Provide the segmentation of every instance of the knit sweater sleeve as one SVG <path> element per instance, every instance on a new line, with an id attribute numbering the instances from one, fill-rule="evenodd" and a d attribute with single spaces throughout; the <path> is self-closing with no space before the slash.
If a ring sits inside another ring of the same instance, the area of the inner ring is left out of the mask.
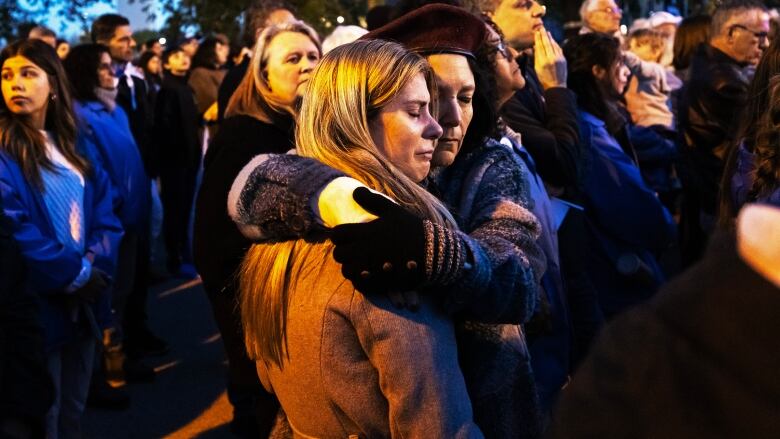
<path id="1" fill-rule="evenodd" d="M 542 228 L 531 211 L 528 178 L 524 165 L 507 149 L 497 146 L 475 162 L 473 168 L 483 166 L 482 172 L 470 172 L 459 186 L 470 188 L 461 199 L 458 208 L 462 230 L 470 236 L 467 242 L 474 260 L 474 267 L 489 267 L 490 276 L 483 276 L 481 284 L 459 281 L 449 293 L 451 307 L 461 305 L 466 318 L 485 323 L 521 323 L 527 321 L 535 311 L 539 297 L 539 282 L 546 268 L 546 259 L 536 240 Z"/>
<path id="2" fill-rule="evenodd" d="M 311 200 L 319 193 L 326 184 L 344 174 L 315 160 L 291 154 L 278 155 L 274 154 L 256 156 L 244 167 L 232 185 L 228 198 L 228 213 L 241 231 L 247 238 L 257 241 L 304 237 L 310 233 L 323 230 Z"/>

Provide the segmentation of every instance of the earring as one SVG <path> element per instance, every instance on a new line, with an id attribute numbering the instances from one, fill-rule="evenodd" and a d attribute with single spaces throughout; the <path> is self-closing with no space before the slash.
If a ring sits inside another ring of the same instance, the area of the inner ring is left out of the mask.
<path id="1" fill-rule="evenodd" d="M 52 101 L 56 101 L 57 97 L 57 95 L 56 94 L 52 94 L 51 96 L 50 94 L 50 100 Z"/>

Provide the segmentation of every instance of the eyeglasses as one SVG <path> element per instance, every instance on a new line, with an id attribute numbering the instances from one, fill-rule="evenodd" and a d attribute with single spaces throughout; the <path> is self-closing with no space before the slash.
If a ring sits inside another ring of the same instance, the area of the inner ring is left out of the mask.
<path id="1" fill-rule="evenodd" d="M 496 47 L 497 53 L 501 54 L 506 60 L 512 59 L 511 53 L 503 40 L 499 40 L 496 45 Z"/>
<path id="2" fill-rule="evenodd" d="M 760 41 L 767 41 L 769 34 L 763 31 L 761 32 L 756 32 L 751 30 L 747 27 L 739 24 L 735 24 L 730 27 L 729 34 L 730 36 L 734 28 L 741 29 L 751 34 Z"/>
<path id="3" fill-rule="evenodd" d="M 596 12 L 602 12 L 608 14 L 618 15 L 618 14 L 622 15 L 622 9 L 619 7 L 613 7 L 609 6 L 601 9 L 597 9 Z"/>

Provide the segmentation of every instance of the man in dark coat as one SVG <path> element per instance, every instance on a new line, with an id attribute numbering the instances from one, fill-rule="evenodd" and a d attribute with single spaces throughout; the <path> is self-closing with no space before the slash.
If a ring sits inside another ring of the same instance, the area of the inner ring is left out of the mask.
<path id="1" fill-rule="evenodd" d="M 139 149 L 147 175 L 152 179 L 158 175 L 158 158 L 151 137 L 153 118 L 153 109 L 149 100 L 148 88 L 142 72 L 132 65 L 132 60 L 136 43 L 132 36 L 132 30 L 128 18 L 115 14 L 103 14 L 92 23 L 91 36 L 93 42 L 102 44 L 109 48 L 115 75 L 118 79 L 116 103 L 124 110 L 127 115 L 133 137 Z M 134 284 L 128 297 L 124 318 L 123 325 L 125 352 L 134 359 L 149 354 L 159 355 L 166 353 L 170 347 L 165 342 L 151 332 L 147 325 L 147 301 L 149 282 L 149 266 L 151 246 L 149 233 L 139 233 L 137 247 Z M 135 361 L 131 366 L 144 381 L 153 377 L 152 370 Z"/>
<path id="2" fill-rule="evenodd" d="M 780 322 L 777 318 L 780 299 L 780 208 L 754 205 L 744 209 L 738 220 L 736 239 L 733 232 L 719 232 L 714 235 L 703 260 L 668 285 L 652 300 L 619 317 L 606 327 L 592 352 L 563 394 L 552 429 L 552 438 L 775 438 L 780 430 L 780 381 L 777 376 L 780 365 L 777 335 L 780 331 Z"/>
<path id="3" fill-rule="evenodd" d="M 26 270 L 23 257 L 12 235 L 11 225 L 0 208 L 0 438 L 11 438 L 43 437 L 44 418 L 49 409 L 54 397 L 54 391 L 45 358 L 43 334 L 35 295 L 26 288 Z"/>
<path id="4" fill-rule="evenodd" d="M 710 42 L 699 47 L 691 62 L 690 77 L 695 79 L 687 84 L 681 95 L 679 115 L 683 147 L 682 162 L 679 170 L 684 188 L 684 197 L 680 230 L 683 265 L 689 265 L 700 257 L 715 220 L 720 179 L 722 174 L 725 151 L 733 141 L 746 100 L 750 78 L 744 72 L 744 67 L 757 63 L 768 43 L 769 16 L 763 4 L 752 0 L 736 0 L 722 3 L 713 15 Z"/>

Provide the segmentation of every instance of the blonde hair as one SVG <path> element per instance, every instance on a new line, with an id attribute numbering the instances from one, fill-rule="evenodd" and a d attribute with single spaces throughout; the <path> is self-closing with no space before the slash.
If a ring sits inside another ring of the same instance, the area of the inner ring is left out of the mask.
<path id="1" fill-rule="evenodd" d="M 432 70 L 423 58 L 406 50 L 396 43 L 378 40 L 359 41 L 335 48 L 320 61 L 309 80 L 301 108 L 296 133 L 296 142 L 299 155 L 315 158 L 329 166 L 342 171 L 371 188 L 387 194 L 412 213 L 454 229 L 456 223 L 441 202 L 407 177 L 384 157 L 372 140 L 368 123 L 415 77 L 422 73 L 434 98 L 435 84 Z M 274 363 L 281 368 L 286 352 L 286 325 L 290 291 L 294 290 L 296 282 L 306 271 L 323 267 L 332 249 L 330 242 L 313 244 L 302 240 L 253 245 L 245 257 L 240 270 L 240 307 L 247 351 L 250 357 Z"/>
<path id="2" fill-rule="evenodd" d="M 295 116 L 295 109 L 291 106 L 276 100 L 263 73 L 266 67 L 269 55 L 267 50 L 272 40 L 282 32 L 293 32 L 300 33 L 308 37 L 316 46 L 321 57 L 322 54 L 321 44 L 317 33 L 311 27 L 301 21 L 294 21 L 266 27 L 258 37 L 248 69 L 241 82 L 229 100 L 225 113 L 225 118 L 237 115 L 245 115 L 271 123 L 275 113 L 286 113 Z"/>

